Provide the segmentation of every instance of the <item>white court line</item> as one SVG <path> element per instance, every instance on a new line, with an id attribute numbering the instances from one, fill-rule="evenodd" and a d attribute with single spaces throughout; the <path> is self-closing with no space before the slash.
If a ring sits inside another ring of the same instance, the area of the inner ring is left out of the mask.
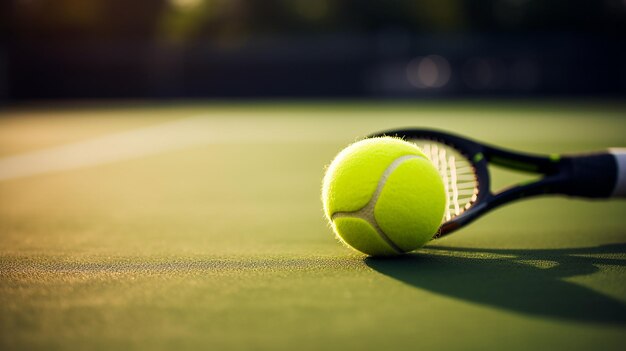
<path id="1" fill-rule="evenodd" d="M 318 126 L 302 126 L 303 119 L 273 118 L 261 118 L 234 116 L 223 117 L 195 116 L 144 128 L 110 134 L 87 140 L 41 150 L 0 158 L 0 181 L 13 179 L 46 173 L 80 168 L 130 159 L 193 146 L 219 143 L 264 142 L 302 142 L 319 140 L 323 130 Z"/>

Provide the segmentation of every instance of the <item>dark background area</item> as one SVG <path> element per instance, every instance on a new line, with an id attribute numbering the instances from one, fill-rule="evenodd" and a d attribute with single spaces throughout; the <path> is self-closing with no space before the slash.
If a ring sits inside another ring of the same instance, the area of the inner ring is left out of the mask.
<path id="1" fill-rule="evenodd" d="M 626 0 L 575 1 L 505 0 L 392 0 L 388 1 L 352 0 L 0 0 L 0 99 L 8 103 L 38 99 L 152 98 L 260 98 L 265 97 L 324 98 L 535 97 L 600 97 L 623 98 L 626 93 Z"/>

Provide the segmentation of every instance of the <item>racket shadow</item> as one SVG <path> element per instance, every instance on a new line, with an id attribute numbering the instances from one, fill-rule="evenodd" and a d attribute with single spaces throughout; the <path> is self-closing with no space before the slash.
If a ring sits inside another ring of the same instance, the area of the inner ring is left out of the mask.
<path id="1" fill-rule="evenodd" d="M 416 254 L 410 254 L 398 259 L 382 259 L 366 258 L 365 263 L 376 271 L 412 286 L 480 304 L 525 314 L 591 323 L 616 324 L 626 324 L 626 304 L 615 298 L 573 282 L 566 281 L 568 277 L 587 275 L 599 271 L 599 267 L 608 266 L 613 268 L 626 266 L 626 244 L 614 244 L 596 247 L 569 249 L 539 250 L 510 250 L 457 248 L 437 246 L 428 247 Z M 616 284 L 623 284 L 621 277 Z"/>

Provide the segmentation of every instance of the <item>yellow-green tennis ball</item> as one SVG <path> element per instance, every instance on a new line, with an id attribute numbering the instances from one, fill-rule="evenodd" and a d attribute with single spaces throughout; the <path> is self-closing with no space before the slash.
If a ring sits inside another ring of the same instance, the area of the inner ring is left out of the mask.
<path id="1" fill-rule="evenodd" d="M 362 140 L 351 145 L 339 153 L 329 166 L 323 181 L 322 195 L 325 214 L 338 237 L 349 246 L 363 253 L 373 256 L 392 256 L 415 250 L 431 240 L 441 224 L 446 204 L 446 194 L 441 176 L 430 161 L 416 145 L 397 138 L 382 137 Z"/>

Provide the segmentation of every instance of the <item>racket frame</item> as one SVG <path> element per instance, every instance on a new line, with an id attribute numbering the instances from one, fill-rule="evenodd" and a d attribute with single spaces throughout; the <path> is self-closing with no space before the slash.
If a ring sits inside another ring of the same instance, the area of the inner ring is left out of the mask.
<path id="1" fill-rule="evenodd" d="M 465 157 L 474 170 L 478 192 L 470 207 L 459 215 L 443 223 L 435 237 L 441 237 L 447 235 L 472 222 L 487 212 L 505 204 L 524 198 L 547 194 L 558 194 L 591 198 L 605 198 L 610 196 L 616 181 L 617 172 L 614 159 L 610 154 L 604 153 L 564 157 L 555 154 L 547 156 L 513 151 L 478 142 L 453 134 L 436 130 L 408 128 L 388 130 L 370 135 L 369 137 L 394 136 L 407 140 L 428 140 L 449 146 Z M 542 176 L 539 180 L 515 184 L 495 194 L 491 189 L 491 178 L 488 166 L 489 164 L 522 172 L 538 174 Z"/>

